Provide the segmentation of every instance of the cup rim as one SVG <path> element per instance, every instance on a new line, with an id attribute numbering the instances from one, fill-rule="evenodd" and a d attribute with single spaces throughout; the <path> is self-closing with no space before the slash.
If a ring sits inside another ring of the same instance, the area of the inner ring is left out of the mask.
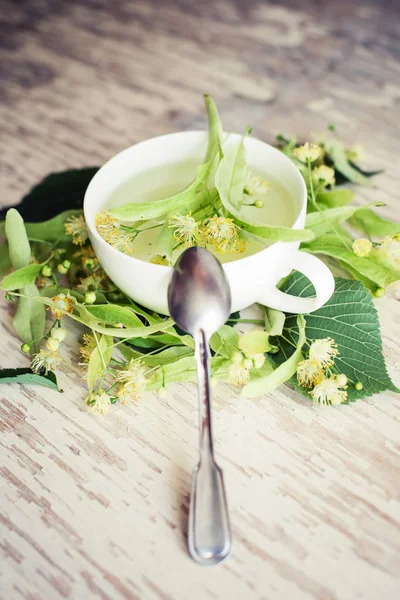
<path id="1" fill-rule="evenodd" d="M 118 250 L 109 244 L 103 239 L 87 217 L 89 210 L 87 207 L 88 197 L 91 192 L 94 183 L 100 173 L 109 168 L 134 148 L 163 139 L 170 137 L 181 137 L 197 135 L 199 137 L 208 135 L 208 132 L 204 130 L 191 130 L 185 131 L 173 132 L 145 139 L 130 146 L 122 150 L 113 156 L 100 167 L 91 180 L 85 192 L 83 206 L 84 217 L 89 230 L 90 235 L 95 237 L 96 241 L 117 258 L 121 259 L 121 254 L 133 264 L 138 263 L 142 266 L 144 265 L 151 270 L 165 273 L 169 270 L 173 269 L 173 265 L 159 265 L 142 260 L 126 254 Z M 255 142 L 266 146 L 275 153 L 292 169 L 302 188 L 303 196 L 300 209 L 291 229 L 300 229 L 304 227 L 299 227 L 304 212 L 307 200 L 307 191 L 305 182 L 300 172 L 288 157 L 273 146 L 257 138 L 251 137 L 247 139 L 251 142 Z M 280 244 L 286 243 L 277 241 L 255 253 L 226 263 L 222 263 L 224 270 L 233 268 L 236 264 L 251 260 L 275 248 Z M 242 137 L 242 135 L 234 132 L 225 132 L 228 136 Z"/>

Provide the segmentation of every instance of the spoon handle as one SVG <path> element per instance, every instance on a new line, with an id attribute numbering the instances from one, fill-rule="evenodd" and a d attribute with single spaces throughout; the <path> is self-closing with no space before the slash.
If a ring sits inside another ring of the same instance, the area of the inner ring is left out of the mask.
<path id="1" fill-rule="evenodd" d="M 225 489 L 222 471 L 215 461 L 214 456 L 211 419 L 210 392 L 209 347 L 205 332 L 201 330 L 195 338 L 197 367 L 198 371 L 198 385 L 200 432 L 200 461 L 193 473 L 192 490 L 189 515 L 189 529 L 188 536 L 189 550 L 194 560 L 204 565 L 216 564 L 224 559 L 229 553 L 231 546 L 231 534 Z"/>

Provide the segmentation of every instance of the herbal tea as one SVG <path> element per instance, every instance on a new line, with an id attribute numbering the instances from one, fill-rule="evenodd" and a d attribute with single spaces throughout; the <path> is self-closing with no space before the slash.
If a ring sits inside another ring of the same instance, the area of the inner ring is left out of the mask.
<path id="1" fill-rule="evenodd" d="M 245 231 L 239 231 L 232 219 L 221 216 L 221 211 L 215 211 L 212 203 L 205 211 L 202 206 L 197 210 L 173 210 L 166 217 L 130 223 L 121 219 L 120 227 L 107 241 L 122 251 L 142 260 L 159 264 L 173 264 L 184 249 L 191 245 L 202 245 L 215 254 L 221 262 L 229 262 L 255 253 L 270 244 L 267 240 Z M 198 163 L 192 162 L 169 164 L 143 172 L 129 180 L 118 188 L 110 198 L 106 207 L 110 210 L 133 202 L 150 203 L 179 194 L 195 177 Z M 295 210 L 289 193 L 281 183 L 267 176 L 263 177 L 250 174 L 246 179 L 244 190 L 244 200 L 240 210 L 240 216 L 246 221 L 254 222 L 261 226 L 276 226 L 291 227 L 295 219 Z M 98 222 L 98 231 L 102 233 L 101 218 Z M 102 225 L 107 229 L 110 224 Z"/>

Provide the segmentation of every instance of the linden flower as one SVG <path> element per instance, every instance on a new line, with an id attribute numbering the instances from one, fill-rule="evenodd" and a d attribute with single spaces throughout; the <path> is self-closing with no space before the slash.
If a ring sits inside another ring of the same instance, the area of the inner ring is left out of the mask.
<path id="1" fill-rule="evenodd" d="M 48 306 L 47 308 L 55 319 L 61 319 L 64 315 L 73 313 L 73 302 L 71 298 L 62 293 L 50 299 L 52 300 L 54 306 Z"/>
<path id="2" fill-rule="evenodd" d="M 226 241 L 230 240 L 232 238 L 237 238 L 237 230 L 232 218 L 229 218 L 213 216 L 208 222 L 206 227 L 205 234 L 209 242 L 219 244 Z"/>
<path id="3" fill-rule="evenodd" d="M 89 362 L 90 356 L 97 346 L 96 340 L 93 334 L 88 334 L 84 333 L 83 336 L 83 344 L 79 350 L 82 362 L 81 365 L 82 366 Z"/>
<path id="4" fill-rule="evenodd" d="M 98 232 L 105 241 L 109 242 L 117 234 L 118 230 L 118 220 L 114 217 L 113 217 L 109 211 L 106 210 L 101 213 L 96 213 L 96 227 Z"/>
<path id="5" fill-rule="evenodd" d="M 327 404 L 338 405 L 347 400 L 347 392 L 344 390 L 339 390 L 340 386 L 336 380 L 335 376 L 331 376 L 329 379 L 325 379 L 318 384 L 314 388 L 311 392 L 311 396 L 314 402 L 318 404 L 329 405 Z"/>
<path id="6" fill-rule="evenodd" d="M 399 234 L 392 237 L 387 236 L 380 242 L 380 246 L 378 251 L 381 256 L 389 263 L 389 265 L 396 269 L 400 269 L 400 247 Z"/>
<path id="7" fill-rule="evenodd" d="M 185 216 L 177 214 L 169 221 L 169 227 L 174 228 L 174 238 L 179 244 L 183 244 L 186 247 L 190 247 L 196 244 L 199 239 L 200 233 L 199 226 L 195 219 L 189 214 Z"/>
<path id="8" fill-rule="evenodd" d="M 111 399 L 109 395 L 103 390 L 101 393 L 94 396 L 94 397 L 90 398 L 90 396 L 86 398 L 86 402 L 89 406 L 90 410 L 96 414 L 108 414 L 111 406 Z"/>
<path id="9" fill-rule="evenodd" d="M 320 167 L 315 167 L 312 171 L 312 177 L 315 184 L 319 185 L 323 185 L 323 187 L 330 185 L 334 185 L 335 181 L 335 174 L 334 169 L 325 165 L 318 166 Z"/>
<path id="10" fill-rule="evenodd" d="M 85 293 L 88 291 L 92 291 L 97 289 L 101 284 L 103 278 L 101 273 L 92 274 L 87 276 L 88 277 L 81 278 L 79 283 L 76 287 L 78 291 Z"/>
<path id="11" fill-rule="evenodd" d="M 67 219 L 64 226 L 66 234 L 72 236 L 72 243 L 78 245 L 83 245 L 87 241 L 88 237 L 88 231 L 86 223 L 83 215 L 77 216 L 79 217 L 73 216 Z"/>
<path id="12" fill-rule="evenodd" d="M 138 398 L 145 390 L 146 386 L 145 369 L 142 362 L 132 359 L 125 370 L 118 370 L 115 379 L 115 381 L 122 384 L 117 395 L 121 401 L 127 403 Z"/>
<path id="13" fill-rule="evenodd" d="M 352 247 L 353 251 L 357 256 L 362 257 L 366 257 L 369 255 L 373 245 L 371 241 L 365 238 L 359 238 L 354 241 Z"/>
<path id="14" fill-rule="evenodd" d="M 115 248 L 121 252 L 130 256 L 131 256 L 135 253 L 134 240 L 130 236 L 122 234 L 117 234 L 112 237 L 109 241 L 110 245 L 111 245 Z"/>
<path id="15" fill-rule="evenodd" d="M 52 370 L 59 368 L 63 363 L 63 359 L 58 351 L 59 350 L 51 350 L 46 348 L 39 351 L 34 357 L 31 363 L 31 367 L 32 371 L 36 373 L 44 370 L 45 374 Z"/>
<path id="16" fill-rule="evenodd" d="M 263 196 L 267 193 L 269 186 L 268 181 L 264 180 L 262 177 L 254 175 L 253 173 L 249 171 L 246 179 L 245 186 L 245 190 L 248 195 L 258 197 Z"/>
<path id="17" fill-rule="evenodd" d="M 233 362 L 230 366 L 228 370 L 228 380 L 232 385 L 237 386 L 247 384 L 250 380 L 250 374 L 248 369 L 241 363 L 237 362 Z"/>
<path id="18" fill-rule="evenodd" d="M 307 142 L 302 146 L 296 147 L 293 151 L 293 155 L 299 160 L 304 163 L 313 162 L 318 159 L 321 153 L 321 149 L 318 145 Z"/>
<path id="19" fill-rule="evenodd" d="M 317 362 L 323 368 L 324 368 L 333 364 L 335 358 L 339 353 L 337 346 L 332 338 L 327 338 L 323 339 L 318 339 L 313 341 L 310 348 L 309 354 L 309 358 Z"/>
<path id="20" fill-rule="evenodd" d="M 215 246 L 217 250 L 222 253 L 226 253 L 230 252 L 241 253 L 245 251 L 246 247 L 246 240 L 239 238 L 232 238 L 223 241 Z"/>
<path id="21" fill-rule="evenodd" d="M 363 145 L 361 144 L 355 144 L 351 146 L 347 150 L 346 154 L 347 158 L 352 161 L 363 160 L 365 157 L 365 149 Z"/>
<path id="22" fill-rule="evenodd" d="M 310 388 L 320 383 L 325 378 L 324 372 L 320 364 L 315 360 L 311 359 L 307 359 L 300 362 L 297 366 L 297 378 L 299 385 L 304 386 L 302 387 Z"/>

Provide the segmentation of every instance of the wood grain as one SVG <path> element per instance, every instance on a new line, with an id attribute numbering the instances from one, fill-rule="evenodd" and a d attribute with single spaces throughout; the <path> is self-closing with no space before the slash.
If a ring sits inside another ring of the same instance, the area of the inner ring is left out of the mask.
<path id="1" fill-rule="evenodd" d="M 226 385 L 215 392 L 215 440 L 227 483 L 235 542 L 232 558 L 216 569 L 204 570 L 192 563 L 186 552 L 186 530 L 191 471 L 196 459 L 197 425 L 195 387 L 176 384 L 164 400 L 150 393 L 133 407 L 118 407 L 107 417 L 95 418 L 83 410 L 84 388 L 77 362 L 79 329 L 72 329 L 65 352 L 73 367 L 60 377 L 63 394 L 40 388 L 1 386 L 0 598 L 35 600 L 99 598 L 144 600 L 269 599 L 317 600 L 396 599 L 400 596 L 400 405 L 398 395 L 383 394 L 350 406 L 325 410 L 313 406 L 284 386 L 260 401 L 242 400 Z M 188 2 L 184 0 L 142 1 L 1 1 L 0 69 L 1 205 L 13 204 L 48 172 L 101 163 L 131 143 L 165 132 L 205 127 L 202 93 L 214 95 L 227 128 L 241 132 L 250 122 L 258 136 L 268 141 L 281 131 L 305 136 L 334 122 L 343 139 L 367 145 L 370 166 L 386 169 L 359 198 L 386 202 L 385 213 L 394 219 L 399 211 L 400 24 L 398 4 L 363 0 L 262 2 L 254 0 Z M 400 384 L 400 313 L 394 299 L 379 300 L 385 354 L 394 380 Z M 15 367 L 27 363 L 12 332 L 11 306 L 1 302 L 1 367 Z"/>

